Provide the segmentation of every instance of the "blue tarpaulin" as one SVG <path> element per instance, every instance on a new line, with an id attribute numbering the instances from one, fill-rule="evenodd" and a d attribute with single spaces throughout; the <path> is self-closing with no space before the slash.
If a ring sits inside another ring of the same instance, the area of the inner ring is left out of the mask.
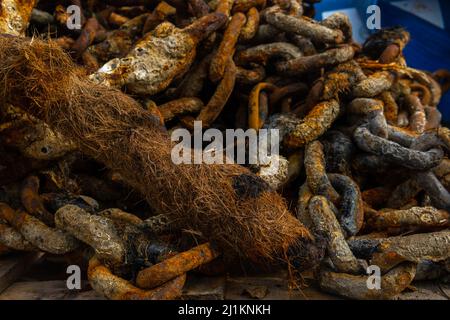
<path id="1" fill-rule="evenodd" d="M 328 11 L 340 10 L 353 8 L 357 13 L 362 23 L 362 28 L 366 28 L 366 22 L 369 16 L 367 13 L 368 6 L 376 4 L 381 8 L 381 23 L 382 27 L 387 27 L 400 25 L 406 28 L 411 34 L 411 41 L 405 49 L 404 53 L 409 66 L 416 68 L 430 71 L 434 71 L 438 69 L 446 69 L 450 70 L 450 0 L 437 0 L 433 1 L 434 7 L 431 2 L 423 1 L 425 7 L 428 5 L 434 10 L 437 18 L 433 21 L 433 14 L 429 19 L 432 23 L 416 15 L 420 8 L 416 11 L 409 12 L 399 8 L 399 2 L 405 3 L 409 1 L 379 0 L 324 0 L 316 6 L 316 18 L 321 20 Z M 443 115 L 443 122 L 450 125 L 450 94 L 447 93 L 443 98 L 439 108 Z M 411 4 L 417 6 L 420 1 L 410 0 Z M 363 30 L 368 33 L 374 32 L 370 30 Z"/>

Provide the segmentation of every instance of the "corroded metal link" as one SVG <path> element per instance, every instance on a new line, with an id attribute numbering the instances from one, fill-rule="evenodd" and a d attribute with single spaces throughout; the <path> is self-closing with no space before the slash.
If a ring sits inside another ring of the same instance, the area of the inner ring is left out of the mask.
<path id="1" fill-rule="evenodd" d="M 309 213 L 311 218 L 314 223 L 314 227 L 316 231 L 324 232 L 328 238 L 327 252 L 336 269 L 342 272 L 357 274 L 362 272 L 363 268 L 359 261 L 356 258 L 351 251 L 345 239 L 343 231 L 337 220 L 334 212 L 327 199 L 321 196 L 314 196 L 309 203 Z"/>
<path id="2" fill-rule="evenodd" d="M 333 123 L 339 114 L 340 106 L 338 101 L 334 100 L 324 102 L 320 103 L 313 108 L 309 114 L 305 117 L 303 122 L 296 126 L 287 136 L 284 141 L 285 145 L 292 148 L 299 148 L 316 139 L 322 135 Z"/>
<path id="3" fill-rule="evenodd" d="M 359 148 L 367 152 L 372 153 L 381 157 L 392 163 L 408 168 L 418 170 L 426 170 L 437 166 L 442 159 L 444 153 L 439 149 L 432 149 L 426 152 L 419 151 L 406 148 L 394 142 L 373 135 L 364 125 L 355 130 L 354 138 Z"/>
<path id="4" fill-rule="evenodd" d="M 319 284 L 321 288 L 327 291 L 352 299 L 367 300 L 380 299 L 384 300 L 393 298 L 407 288 L 414 279 L 416 271 L 416 264 L 412 263 L 406 263 L 401 265 L 382 276 L 381 281 L 380 290 L 372 290 L 368 288 L 367 284 L 369 276 L 354 275 L 342 273 L 338 273 L 327 271 L 321 271 L 319 278 Z"/>
<path id="5" fill-rule="evenodd" d="M 306 180 L 308 184 L 309 189 L 316 195 L 321 195 L 326 197 L 330 201 L 337 204 L 338 203 L 339 195 L 333 187 L 328 178 L 326 171 L 326 166 L 324 153 L 322 144 L 318 141 L 314 141 L 307 145 L 305 149 L 305 159 L 304 161 L 306 173 Z"/>
<path id="6" fill-rule="evenodd" d="M 3 203 L 0 203 L 0 217 L 8 222 L 13 227 L 30 243 L 43 251 L 55 254 L 62 254 L 70 252 L 74 250 L 79 246 L 79 242 L 74 237 L 63 231 L 49 227 L 36 218 L 22 211 L 15 211 L 7 205 Z"/>
<path id="7" fill-rule="evenodd" d="M 179 276 L 157 288 L 152 290 L 143 290 L 135 286 L 128 281 L 113 274 L 106 266 L 102 265 L 99 259 L 95 256 L 89 261 L 88 278 L 91 285 L 96 291 L 104 295 L 106 298 L 114 300 L 172 300 L 180 297 L 182 292 L 181 291 L 184 285 L 186 278 L 185 273 Z"/>
<path id="8" fill-rule="evenodd" d="M 339 220 L 342 226 L 348 235 L 356 235 L 361 230 L 364 220 L 364 212 L 361 192 L 356 182 L 349 177 L 339 174 L 328 174 L 331 184 L 340 194 L 340 211 Z"/>
<path id="9" fill-rule="evenodd" d="M 212 247 L 210 243 L 206 243 L 184 252 L 180 253 L 146 269 L 142 270 L 138 273 L 136 281 L 138 286 L 142 288 L 151 289 L 160 286 L 169 281 L 185 273 L 202 265 L 212 261 L 220 255 L 218 251 Z"/>
<path id="10" fill-rule="evenodd" d="M 371 260 L 371 264 L 379 266 L 383 272 L 387 272 L 399 264 L 406 261 L 417 263 L 425 260 L 436 261 L 443 261 L 450 258 L 450 230 L 445 230 L 443 231 L 430 233 L 418 234 L 388 238 L 382 240 L 378 252 L 374 253 Z"/>

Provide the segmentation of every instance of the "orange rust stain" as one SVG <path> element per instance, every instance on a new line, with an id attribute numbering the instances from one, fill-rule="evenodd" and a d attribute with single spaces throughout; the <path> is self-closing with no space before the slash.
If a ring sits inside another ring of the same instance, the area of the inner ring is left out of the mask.
<path id="1" fill-rule="evenodd" d="M 138 286 L 142 288 L 154 288 L 180 275 L 211 261 L 220 255 L 219 253 L 212 248 L 209 243 L 206 243 L 198 246 L 190 250 L 181 253 L 165 260 L 155 265 L 140 271 L 136 280 Z"/>

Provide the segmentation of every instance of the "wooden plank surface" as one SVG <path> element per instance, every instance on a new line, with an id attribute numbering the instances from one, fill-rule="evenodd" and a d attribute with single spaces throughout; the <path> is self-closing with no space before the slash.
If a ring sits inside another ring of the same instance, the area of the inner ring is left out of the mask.
<path id="1" fill-rule="evenodd" d="M 13 284 L 0 295 L 0 300 L 104 300 L 104 298 L 91 289 L 87 290 L 68 290 L 65 280 L 53 280 L 51 281 L 35 281 L 17 282 Z"/>
<path id="2" fill-rule="evenodd" d="M 43 257 L 44 253 L 40 252 L 31 252 L 27 253 L 18 253 L 3 257 L 0 260 L 0 293 L 2 292 L 20 278 L 34 263 L 38 261 Z"/>
<path id="3" fill-rule="evenodd" d="M 0 258 L 0 300 L 100 300 L 105 299 L 91 289 L 86 279 L 82 280 L 82 290 L 68 290 L 66 283 L 66 264 L 62 261 L 45 258 L 42 253 L 22 253 Z M 186 300 L 206 300 L 210 299 L 221 300 L 257 300 L 334 300 L 342 298 L 321 291 L 317 286 L 316 282 L 311 275 L 304 274 L 301 289 L 289 289 L 287 272 L 280 272 L 271 274 L 234 275 L 209 277 L 196 274 L 189 274 L 181 299 Z M 450 285 L 432 281 L 416 282 L 395 299 L 402 300 L 442 300 L 449 299 L 450 293 Z"/>
<path id="4" fill-rule="evenodd" d="M 450 284 L 446 284 L 440 283 L 436 281 L 423 281 L 414 283 L 413 284 L 410 289 L 408 289 L 401 293 L 396 299 L 399 300 L 449 300 L 450 294 Z"/>
<path id="5" fill-rule="evenodd" d="M 183 292 L 182 299 L 187 300 L 224 300 L 225 296 L 226 277 L 224 276 L 210 277 L 193 275 L 189 275 L 185 287 L 183 288 Z"/>
<path id="6" fill-rule="evenodd" d="M 251 299 L 270 300 L 335 300 L 340 298 L 320 291 L 313 285 L 299 289 L 289 289 L 287 278 L 282 276 L 274 275 L 272 276 L 266 275 L 264 276 L 238 277 L 230 277 L 227 279 L 225 299 L 228 300 L 247 300 Z"/>

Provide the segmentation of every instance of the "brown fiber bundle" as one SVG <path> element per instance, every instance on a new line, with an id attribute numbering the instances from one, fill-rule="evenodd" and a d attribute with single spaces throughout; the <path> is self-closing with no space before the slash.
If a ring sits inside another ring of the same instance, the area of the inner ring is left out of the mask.
<path id="1" fill-rule="evenodd" d="M 239 165 L 175 165 L 171 160 L 171 146 L 170 138 L 155 118 L 130 97 L 117 90 L 94 84 L 76 68 L 68 56 L 54 44 L 35 39 L 0 36 L 0 103 L 5 102 L 18 106 L 49 124 L 53 128 L 78 144 L 80 150 L 120 173 L 129 184 L 141 192 L 156 212 L 165 214 L 182 227 L 201 231 L 207 238 L 217 243 L 227 255 L 254 260 L 284 258 L 286 253 L 302 265 L 317 261 L 317 252 L 308 230 L 288 211 L 282 198 L 258 177 Z"/>

